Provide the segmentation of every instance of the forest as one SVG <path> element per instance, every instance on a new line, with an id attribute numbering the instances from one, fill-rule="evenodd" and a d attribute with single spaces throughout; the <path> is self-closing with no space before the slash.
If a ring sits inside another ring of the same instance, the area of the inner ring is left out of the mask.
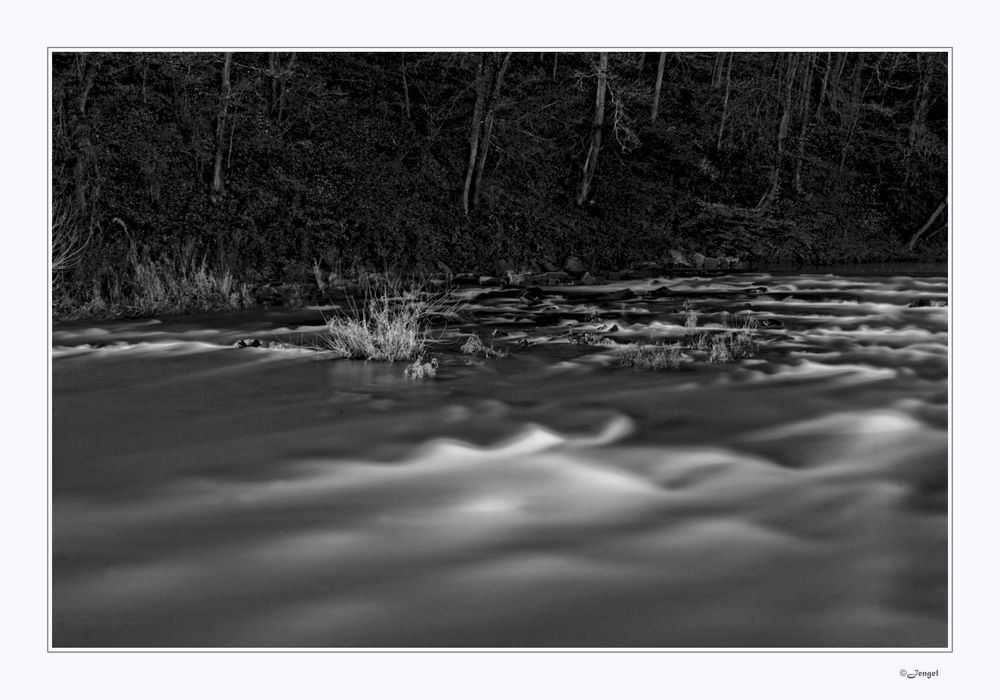
<path id="1" fill-rule="evenodd" d="M 756 52 L 566 53 L 512 52 L 113 52 L 54 52 L 51 56 L 52 295 L 56 318 L 113 317 L 309 301 L 366 272 L 398 272 L 422 277 L 520 279 L 517 275 L 558 272 L 595 281 L 629 269 L 704 270 L 947 260 L 948 253 L 948 56 L 947 52 Z"/>

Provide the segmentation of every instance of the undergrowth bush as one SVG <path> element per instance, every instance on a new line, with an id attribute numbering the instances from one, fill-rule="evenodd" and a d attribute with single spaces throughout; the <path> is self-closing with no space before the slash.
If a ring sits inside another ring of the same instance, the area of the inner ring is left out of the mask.
<path id="1" fill-rule="evenodd" d="M 87 288 L 68 289 L 64 284 L 56 284 L 53 290 L 54 310 L 58 316 L 66 318 L 107 317 L 130 317 L 246 309 L 254 304 L 248 284 L 235 279 L 228 269 L 216 270 L 209 267 L 206 261 L 179 260 L 163 257 L 156 261 L 144 259 L 133 249 L 129 253 L 120 272 L 107 278 L 102 282 L 95 279 Z"/>

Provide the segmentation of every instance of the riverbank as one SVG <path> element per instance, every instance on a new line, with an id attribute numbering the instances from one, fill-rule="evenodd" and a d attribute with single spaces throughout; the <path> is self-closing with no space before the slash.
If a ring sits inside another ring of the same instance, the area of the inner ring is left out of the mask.
<path id="1" fill-rule="evenodd" d="M 364 265 L 347 272 L 325 270 L 318 262 L 312 269 L 279 281 L 242 281 L 227 270 L 217 274 L 203 265 L 133 263 L 127 271 L 82 288 L 70 289 L 57 278 L 53 295 L 53 320 L 119 319 L 284 306 L 299 307 L 361 298 L 369 279 L 389 278 L 427 289 L 442 290 L 457 287 L 599 286 L 616 281 L 660 276 L 665 277 L 716 276 L 733 272 L 807 273 L 820 274 L 880 274 L 894 271 L 904 274 L 948 274 L 948 261 L 911 256 L 902 262 L 884 261 L 831 265 L 819 265 L 789 258 L 766 263 L 753 262 L 732 256 L 712 256 L 673 249 L 662 259 L 639 261 L 629 267 L 610 270 L 579 255 L 569 255 L 557 261 L 547 256 L 516 265 L 502 258 L 487 268 L 456 271 L 446 263 L 420 264 L 409 270 L 398 268 L 376 272 Z"/>

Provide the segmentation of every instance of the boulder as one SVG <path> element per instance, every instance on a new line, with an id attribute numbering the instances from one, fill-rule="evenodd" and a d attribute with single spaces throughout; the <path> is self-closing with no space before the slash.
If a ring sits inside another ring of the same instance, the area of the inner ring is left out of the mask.
<path id="1" fill-rule="evenodd" d="M 565 272 L 559 271 L 557 272 L 544 273 L 537 275 L 532 275 L 528 281 L 533 284 L 538 285 L 553 285 L 564 284 L 568 282 L 571 276 Z"/>
<path id="2" fill-rule="evenodd" d="M 581 275 L 588 271 L 581 257 L 574 255 L 570 255 L 565 260 L 563 266 L 564 271 L 573 275 Z"/>
<path id="3" fill-rule="evenodd" d="M 670 249 L 668 252 L 671 258 L 671 262 L 674 266 L 685 267 L 691 267 L 691 263 L 683 252 L 675 249 Z"/>
<path id="4" fill-rule="evenodd" d="M 656 288 L 650 291 L 645 296 L 650 299 L 659 299 L 675 295 L 670 288 L 664 285 Z"/>
<path id="5" fill-rule="evenodd" d="M 690 260 L 694 267 L 699 268 L 703 267 L 706 259 L 705 255 L 696 252 L 690 256 Z"/>
<path id="6" fill-rule="evenodd" d="M 947 305 L 944 301 L 936 299 L 924 298 L 917 298 L 910 301 L 906 307 L 914 308 L 943 307 Z"/>
<path id="7" fill-rule="evenodd" d="M 609 293 L 599 298 L 600 301 L 621 301 L 635 299 L 637 295 L 634 291 L 629 288 L 618 291 Z"/>

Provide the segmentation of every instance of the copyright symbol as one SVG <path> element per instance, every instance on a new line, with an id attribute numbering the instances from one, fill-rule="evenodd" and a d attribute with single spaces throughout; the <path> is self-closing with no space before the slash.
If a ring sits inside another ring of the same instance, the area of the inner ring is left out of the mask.
<path id="1" fill-rule="evenodd" d="M 902 669 L 898 672 L 901 677 L 905 677 L 909 674 L 908 673 L 906 669 Z"/>

